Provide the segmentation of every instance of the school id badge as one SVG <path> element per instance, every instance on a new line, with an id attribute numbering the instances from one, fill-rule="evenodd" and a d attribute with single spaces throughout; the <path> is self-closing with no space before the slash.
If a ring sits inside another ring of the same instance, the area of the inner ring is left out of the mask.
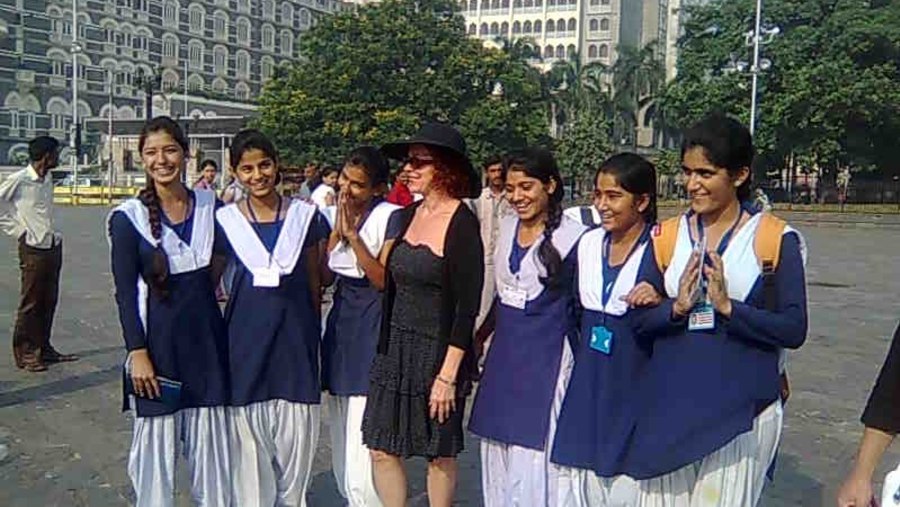
<path id="1" fill-rule="evenodd" d="M 606 355 L 611 355 L 611 351 L 613 339 L 613 333 L 604 326 L 596 326 L 592 328 L 590 344 L 590 348 Z"/>
<path id="2" fill-rule="evenodd" d="M 711 330 L 715 328 L 715 311 L 713 306 L 707 301 L 703 301 L 695 306 L 689 315 L 688 328 L 689 331 L 698 331 Z"/>

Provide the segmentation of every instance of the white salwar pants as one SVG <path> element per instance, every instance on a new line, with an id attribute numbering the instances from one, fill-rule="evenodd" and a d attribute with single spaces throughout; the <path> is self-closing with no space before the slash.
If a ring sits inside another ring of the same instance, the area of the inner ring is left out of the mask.
<path id="1" fill-rule="evenodd" d="M 599 477 L 591 470 L 579 469 L 571 467 L 559 467 L 559 507 L 633 507 L 637 504 L 639 491 L 637 481 L 629 477 L 621 475 L 610 478 Z"/>
<path id="2" fill-rule="evenodd" d="M 740 435 L 696 464 L 691 464 L 664 476 L 640 481 L 639 507 L 755 507 L 760 499 L 768 470 L 774 459 L 781 437 L 783 414 L 782 402 L 776 401 L 756 417 L 751 430 Z"/>
<path id="3" fill-rule="evenodd" d="M 300 507 L 306 505 L 306 491 L 309 481 L 319 430 L 320 406 L 279 400 L 270 400 L 239 407 L 230 407 L 232 462 L 234 466 L 234 494 L 235 505 L 250 507 Z"/>
<path id="4" fill-rule="evenodd" d="M 347 500 L 349 507 L 380 507 L 381 503 L 374 486 L 372 464 L 368 448 L 363 444 L 361 427 L 367 399 L 365 396 L 334 396 L 325 394 L 323 398 L 329 421 L 331 442 L 332 466 L 333 472 L 340 494 Z"/>
<path id="5" fill-rule="evenodd" d="M 482 469 L 482 484 L 485 507 L 553 507 L 558 505 L 560 480 L 560 467 L 550 462 L 557 422 L 573 366 L 573 355 L 567 338 L 564 343 L 562 357 L 549 418 L 549 430 L 543 451 L 507 444 L 486 439 L 482 439 L 480 449 Z"/>
<path id="6" fill-rule="evenodd" d="M 147 417 L 134 417 L 133 436 L 127 467 L 136 495 L 135 507 L 163 507 L 175 505 L 176 449 L 180 447 L 188 466 L 191 484 L 191 495 L 196 505 L 213 507 L 228 506 L 231 502 L 231 470 L 226 407 L 203 407 L 199 408 L 187 408 L 170 415 Z"/>

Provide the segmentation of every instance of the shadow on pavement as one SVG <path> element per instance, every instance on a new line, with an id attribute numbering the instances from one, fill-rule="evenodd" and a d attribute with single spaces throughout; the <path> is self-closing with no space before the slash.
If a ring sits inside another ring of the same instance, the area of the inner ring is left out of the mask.
<path id="1" fill-rule="evenodd" d="M 120 378 L 122 374 L 122 368 L 119 364 L 112 367 L 90 373 L 62 379 L 39 385 L 8 392 L 0 393 L 0 408 L 7 407 L 39 400 L 54 396 L 66 394 L 108 383 Z"/>

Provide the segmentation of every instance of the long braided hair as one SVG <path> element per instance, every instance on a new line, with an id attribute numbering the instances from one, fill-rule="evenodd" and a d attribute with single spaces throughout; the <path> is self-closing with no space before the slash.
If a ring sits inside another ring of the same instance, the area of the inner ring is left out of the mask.
<path id="1" fill-rule="evenodd" d="M 145 268 L 143 275 L 149 286 L 151 294 L 162 300 L 166 299 L 168 295 L 167 283 L 169 274 L 168 258 L 160 242 L 153 253 L 151 265 Z M 174 141 L 179 144 L 185 154 L 189 151 L 189 143 L 180 126 L 169 117 L 162 116 L 154 118 L 146 123 L 141 131 L 138 144 L 139 152 L 142 153 L 148 136 L 155 133 L 163 132 L 171 136 Z M 159 242 L 162 237 L 162 212 L 156 186 L 154 181 L 148 174 L 146 185 L 139 193 L 138 199 L 147 209 L 151 233 L 154 239 Z"/>
<path id="2" fill-rule="evenodd" d="M 547 272 L 547 276 L 540 279 L 543 285 L 549 288 L 554 288 L 561 282 L 562 262 L 561 255 L 552 242 L 552 236 L 555 230 L 559 227 L 563 217 L 562 202 L 564 193 L 562 180 L 558 166 L 551 152 L 541 148 L 526 148 L 510 154 L 506 161 L 506 172 L 515 171 L 520 171 L 529 177 L 537 179 L 546 185 L 553 181 L 557 184 L 549 197 L 543 240 L 538 249 L 537 256 Z"/>

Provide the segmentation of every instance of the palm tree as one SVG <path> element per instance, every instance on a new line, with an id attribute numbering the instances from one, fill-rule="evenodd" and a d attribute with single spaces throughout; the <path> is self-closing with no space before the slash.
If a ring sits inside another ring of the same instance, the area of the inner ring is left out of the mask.
<path id="1" fill-rule="evenodd" d="M 613 101 L 615 109 L 614 128 L 614 138 L 619 139 L 627 139 L 635 148 L 640 111 L 647 107 L 656 96 L 665 79 L 665 70 L 664 65 L 657 56 L 657 42 L 651 41 L 641 48 L 628 45 L 618 45 L 617 50 L 617 58 L 611 69 L 613 77 Z"/>
<path id="2" fill-rule="evenodd" d="M 546 75 L 546 81 L 549 88 L 552 92 L 557 113 L 557 124 L 562 125 L 575 119 L 579 112 L 589 108 L 607 112 L 611 103 L 608 84 L 604 78 L 608 68 L 600 62 L 582 63 L 581 54 L 577 51 L 569 55 L 568 59 L 554 62 L 550 70 Z"/>

